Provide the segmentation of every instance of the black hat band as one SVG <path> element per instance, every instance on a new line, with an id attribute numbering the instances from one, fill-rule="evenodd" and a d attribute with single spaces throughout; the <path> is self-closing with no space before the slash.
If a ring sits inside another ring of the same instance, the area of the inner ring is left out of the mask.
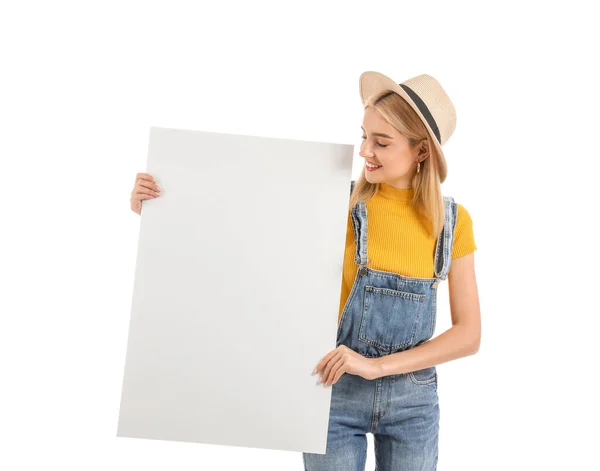
<path id="1" fill-rule="evenodd" d="M 403 88 L 417 106 L 421 113 L 422 113 L 433 132 L 434 132 L 435 136 L 440 144 L 441 146 L 441 138 L 440 134 L 439 129 L 433 117 L 428 108 L 421 98 L 410 88 L 404 84 L 400 83 L 399 85 Z"/>

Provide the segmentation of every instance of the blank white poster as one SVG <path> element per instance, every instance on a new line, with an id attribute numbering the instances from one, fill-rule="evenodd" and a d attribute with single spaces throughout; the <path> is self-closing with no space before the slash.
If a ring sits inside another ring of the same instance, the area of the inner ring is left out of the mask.
<path id="1" fill-rule="evenodd" d="M 263 448 L 325 454 L 332 387 L 319 386 L 312 371 L 322 356 L 335 349 L 353 153 L 353 145 L 151 127 L 146 169 L 163 189 L 161 196 L 143 201 L 130 321 L 117 436 Z"/>

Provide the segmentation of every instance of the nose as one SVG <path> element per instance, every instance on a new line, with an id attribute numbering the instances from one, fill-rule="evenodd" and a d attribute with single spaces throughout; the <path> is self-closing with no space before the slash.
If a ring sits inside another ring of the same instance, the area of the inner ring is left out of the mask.
<path id="1" fill-rule="evenodd" d="M 367 146 L 366 141 L 363 140 L 360 147 L 359 155 L 364 158 L 372 158 L 374 154 L 371 149 Z"/>

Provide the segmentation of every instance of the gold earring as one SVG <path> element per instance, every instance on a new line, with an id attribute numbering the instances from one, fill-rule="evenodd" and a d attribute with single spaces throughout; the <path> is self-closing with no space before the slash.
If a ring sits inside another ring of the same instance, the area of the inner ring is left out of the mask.
<path id="1" fill-rule="evenodd" d="M 420 169 L 420 160 L 417 165 L 417 173 L 419 173 Z"/>

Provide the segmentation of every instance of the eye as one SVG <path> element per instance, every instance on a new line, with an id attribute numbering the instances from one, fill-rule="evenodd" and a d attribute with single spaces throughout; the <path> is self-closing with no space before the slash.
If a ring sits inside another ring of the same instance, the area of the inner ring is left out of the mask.
<path id="1" fill-rule="evenodd" d="M 378 146 L 383 148 L 387 147 L 387 145 L 383 145 L 377 142 L 377 144 Z M 361 137 L 363 140 L 367 138 L 365 136 L 361 136 Z"/>

